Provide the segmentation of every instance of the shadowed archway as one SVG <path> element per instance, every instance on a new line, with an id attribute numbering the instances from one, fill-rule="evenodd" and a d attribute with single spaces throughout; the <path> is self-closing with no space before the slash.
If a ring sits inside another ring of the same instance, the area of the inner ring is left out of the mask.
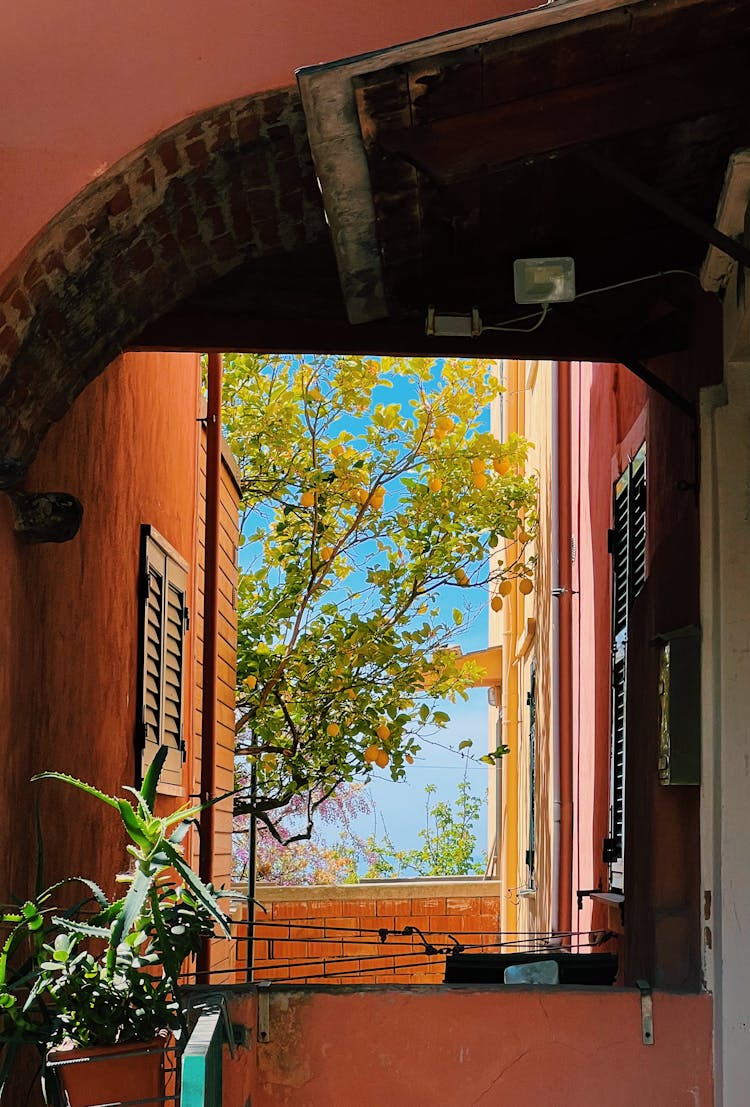
<path id="1" fill-rule="evenodd" d="M 327 229 L 307 140 L 304 118 L 296 89 L 287 89 L 233 102 L 188 120 L 148 142 L 95 182 L 53 220 L 25 252 L 0 295 L 0 487 L 12 487 L 20 482 L 50 424 L 62 417 L 78 394 L 153 320 L 198 289 L 238 267 L 251 265 L 262 258 L 289 257 L 326 241 Z"/>

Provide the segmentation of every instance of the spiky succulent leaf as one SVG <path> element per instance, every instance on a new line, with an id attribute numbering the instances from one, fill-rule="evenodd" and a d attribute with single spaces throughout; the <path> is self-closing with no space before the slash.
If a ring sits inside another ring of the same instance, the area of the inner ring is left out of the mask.
<path id="1" fill-rule="evenodd" d="M 165 761 L 168 754 L 168 750 L 166 746 L 162 746 L 158 750 L 151 763 L 146 773 L 142 783 L 141 792 L 145 804 L 152 813 L 156 797 L 156 792 L 160 775 Z"/>
<path id="2" fill-rule="evenodd" d="M 42 773 L 34 775 L 31 780 L 57 779 L 67 783 L 113 807 L 118 809 L 119 803 L 118 799 L 107 794 L 79 779 L 64 773 L 52 771 L 47 771 Z"/>
<path id="3" fill-rule="evenodd" d="M 231 937 L 227 918 L 223 912 L 214 894 L 189 866 L 181 855 L 172 845 L 167 842 L 164 847 L 172 865 L 180 877 L 192 890 L 199 902 L 217 921 L 226 937 Z"/>

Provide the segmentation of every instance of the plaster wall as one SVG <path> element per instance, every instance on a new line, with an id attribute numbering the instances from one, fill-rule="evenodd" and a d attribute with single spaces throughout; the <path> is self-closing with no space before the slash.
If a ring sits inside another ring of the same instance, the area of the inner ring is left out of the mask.
<path id="1" fill-rule="evenodd" d="M 715 998 L 716 1103 L 729 1107 L 747 1100 L 750 1029 L 747 1012 L 750 977 L 746 938 L 747 920 L 750 910 L 750 868 L 747 861 L 747 843 L 750 838 L 750 730 L 750 654 L 748 650 L 750 595 L 747 585 L 747 568 L 750 555 L 748 492 L 750 485 L 750 347 L 746 293 L 737 294 L 735 273 L 724 300 L 725 346 L 728 356 L 723 385 L 707 390 L 702 396 L 701 574 L 703 735 L 703 777 L 701 827 L 703 854 L 703 911 L 704 969 Z"/>
<path id="2" fill-rule="evenodd" d="M 642 1045 L 640 1001 L 637 991 L 500 988 L 480 990 L 461 987 L 418 988 L 322 989 L 269 986 L 269 1039 L 264 1044 L 251 1039 L 230 1061 L 225 1051 L 224 1102 L 239 1104 L 252 1100 L 253 1107 L 330 1107 L 334 1105 L 434 1107 L 484 1107 L 504 1103 L 525 1103 L 550 1107 L 585 1107 L 606 1103 L 610 1107 L 708 1107 L 712 1102 L 710 996 L 654 995 L 654 1046 Z M 256 994 L 238 991 L 230 999 L 230 1019 L 253 1030 L 258 1026 Z"/>
<path id="3" fill-rule="evenodd" d="M 111 877 L 125 862 L 116 822 L 98 802 L 56 782 L 30 783 L 31 774 L 48 769 L 61 770 L 93 782 L 109 793 L 136 781 L 134 738 L 137 680 L 140 525 L 149 522 L 190 562 L 195 521 L 198 426 L 198 359 L 196 355 L 124 355 L 96 380 L 48 436 L 25 482 L 26 491 L 67 491 L 83 501 L 84 515 L 78 536 L 64 544 L 23 545 L 11 530 L 10 511 L 4 502 L 0 544 L 4 565 L 0 586 L 9 620 L 2 619 L 0 694 L 11 706 L 2 716 L 7 728 L 0 782 L 0 815 L 5 847 L 0 858 L 0 899 L 7 902 L 9 893 L 23 895 L 33 881 L 35 846 L 33 811 L 38 799 L 45 837 L 47 882 L 78 872 L 104 881 L 111 892 Z"/>
<path id="4" fill-rule="evenodd" d="M 80 0 L 73 8 L 48 0 L 35 0 L 27 4 L 14 4 L 5 18 L 0 83 L 0 208 L 14 216 L 5 222 L 0 243 L 0 275 L 57 211 L 128 152 L 188 116 L 233 99 L 293 84 L 295 69 L 385 47 L 525 9 L 524 0 L 469 0 L 459 8 L 448 0 L 436 0 L 432 5 L 386 0 L 365 7 L 330 0 L 304 5 L 295 0 L 261 0 L 251 5 L 232 0 L 216 0 L 209 9 L 199 0 L 167 0 L 156 5 L 142 0 L 121 4 Z"/>

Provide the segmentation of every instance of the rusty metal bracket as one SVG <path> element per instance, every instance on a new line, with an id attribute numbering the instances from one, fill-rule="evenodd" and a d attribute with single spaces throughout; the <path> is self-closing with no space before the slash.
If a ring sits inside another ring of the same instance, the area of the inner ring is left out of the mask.
<path id="1" fill-rule="evenodd" d="M 639 979 L 635 982 L 640 992 L 641 1008 L 642 1043 L 648 1047 L 654 1044 L 653 1003 L 653 999 L 651 987 L 646 980 Z"/>
<path id="2" fill-rule="evenodd" d="M 258 1015 L 257 1038 L 258 1042 L 267 1043 L 270 1041 L 270 982 L 264 981 L 256 982 L 258 1002 Z"/>

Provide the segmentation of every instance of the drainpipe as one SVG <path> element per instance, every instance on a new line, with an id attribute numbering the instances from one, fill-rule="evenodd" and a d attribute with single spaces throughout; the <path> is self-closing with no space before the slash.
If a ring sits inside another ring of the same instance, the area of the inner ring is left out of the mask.
<path id="1" fill-rule="evenodd" d="M 569 362 L 560 362 L 557 366 L 553 414 L 557 431 L 555 487 L 557 495 L 557 509 L 553 514 L 557 532 L 554 544 L 557 582 L 554 587 L 556 623 L 555 629 L 557 686 L 556 691 L 557 725 L 555 729 L 557 752 L 557 781 L 558 789 L 556 818 L 559 812 L 557 912 L 557 929 L 563 932 L 572 930 L 573 831 L 572 812 L 573 780 L 572 699 L 572 632 L 571 501 L 571 367 Z"/>
<path id="2" fill-rule="evenodd" d="M 550 900 L 551 908 L 550 929 L 556 932 L 559 928 L 560 848 L 560 738 L 559 655 L 560 646 L 559 627 L 559 589 L 560 585 L 559 554 L 559 444 L 558 421 L 558 363 L 552 363 L 551 410 L 550 414 L 551 432 L 551 510 L 552 532 L 550 541 L 552 598 L 551 607 L 552 662 L 551 669 L 552 739 L 552 787 L 553 797 L 552 862 Z"/>
<path id="3" fill-rule="evenodd" d="M 208 375 L 206 454 L 206 498 L 204 593 L 202 721 L 200 795 L 202 803 L 212 799 L 215 793 L 215 762 L 217 738 L 217 666 L 219 619 L 219 554 L 220 530 L 221 450 L 222 438 L 221 403 L 223 363 L 222 354 L 208 354 Z M 199 874 L 207 884 L 212 878 L 214 842 L 214 806 L 200 812 L 200 851 Z M 210 944 L 205 942 L 198 959 L 198 972 L 205 974 L 210 971 Z"/>

